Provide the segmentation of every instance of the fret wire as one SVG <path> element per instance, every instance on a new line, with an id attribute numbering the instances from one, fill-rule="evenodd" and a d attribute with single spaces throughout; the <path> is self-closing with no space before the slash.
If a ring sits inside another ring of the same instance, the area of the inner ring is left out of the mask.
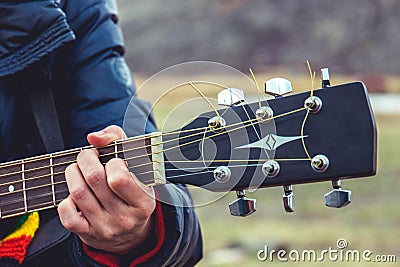
<path id="1" fill-rule="evenodd" d="M 22 173 L 23 189 L 24 203 L 25 211 L 26 213 L 28 209 L 27 206 L 26 192 L 25 188 L 26 190 L 25 174 L 24 170 L 25 168 L 25 164 L 23 160 L 22 161 L 22 166 L 21 164 Z"/>
<path id="2" fill-rule="evenodd" d="M 54 180 L 54 176 L 53 161 L 52 154 L 50 154 L 50 164 L 51 168 L 50 166 L 51 178 L 52 189 L 52 193 L 53 203 L 55 207 L 56 205 L 56 200 L 55 191 Z"/>

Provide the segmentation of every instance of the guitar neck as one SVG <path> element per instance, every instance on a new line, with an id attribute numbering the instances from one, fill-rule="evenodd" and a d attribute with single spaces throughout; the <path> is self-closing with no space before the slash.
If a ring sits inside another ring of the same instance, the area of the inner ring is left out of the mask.
<path id="1" fill-rule="evenodd" d="M 65 177 L 65 169 L 71 164 L 76 162 L 77 156 L 83 149 L 87 149 L 94 148 L 90 146 L 47 154 L 0 164 L 0 219 L 16 216 L 34 211 L 57 207 L 61 201 L 68 197 L 69 193 Z M 122 140 L 116 141 L 105 147 L 98 148 L 100 161 L 104 164 L 112 158 L 119 158 L 123 159 L 131 166 L 130 169 L 141 174 L 141 180 L 146 184 L 150 186 L 163 182 L 164 176 L 158 172 L 154 172 L 154 168 L 163 169 L 159 167 L 163 164 L 161 152 L 161 160 L 154 162 L 155 152 L 160 144 L 161 136 L 158 132 L 152 134 L 129 138 Z"/>

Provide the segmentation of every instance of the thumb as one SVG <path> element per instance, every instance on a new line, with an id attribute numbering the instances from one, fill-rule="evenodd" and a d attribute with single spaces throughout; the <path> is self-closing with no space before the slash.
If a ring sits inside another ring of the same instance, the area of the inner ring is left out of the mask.
<path id="1" fill-rule="evenodd" d="M 90 144 L 96 147 L 103 147 L 109 144 L 114 141 L 126 138 L 126 134 L 124 132 L 120 127 L 115 125 L 111 125 L 100 131 L 88 134 L 87 139 Z"/>

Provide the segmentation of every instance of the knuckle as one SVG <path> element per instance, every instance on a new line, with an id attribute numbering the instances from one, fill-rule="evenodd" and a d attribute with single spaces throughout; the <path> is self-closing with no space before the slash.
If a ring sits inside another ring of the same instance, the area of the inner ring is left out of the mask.
<path id="1" fill-rule="evenodd" d="M 61 217 L 60 221 L 61 220 L 63 226 L 68 230 L 72 232 L 75 232 L 76 224 L 73 218 L 69 217 L 71 218 L 63 219 Z"/>
<path id="2" fill-rule="evenodd" d="M 102 227 L 100 230 L 100 234 L 102 237 L 102 239 L 109 240 L 113 239 L 113 238 L 116 234 L 114 230 L 115 229 L 113 229 L 109 227 Z"/>
<path id="3" fill-rule="evenodd" d="M 131 215 L 120 215 L 115 218 L 114 222 L 118 229 L 119 229 L 118 232 L 120 234 L 130 231 L 136 227 L 137 223 L 137 218 Z"/>
<path id="4" fill-rule="evenodd" d="M 108 183 L 111 188 L 117 190 L 121 188 L 129 187 L 130 184 L 129 177 L 127 177 L 127 175 L 121 172 L 117 172 L 110 176 L 108 178 Z"/>
<path id="5" fill-rule="evenodd" d="M 87 193 L 85 189 L 81 187 L 76 187 L 70 190 L 70 194 L 72 199 L 77 202 L 86 200 L 85 199 Z"/>
<path id="6" fill-rule="evenodd" d="M 93 186 L 95 186 L 102 182 L 104 179 L 104 173 L 102 170 L 98 169 L 93 169 L 89 171 L 85 178 L 88 183 Z"/>
<path id="7" fill-rule="evenodd" d="M 63 226 L 67 229 L 73 232 L 75 232 L 77 227 L 77 222 L 74 216 L 70 216 L 66 217 L 64 214 L 64 206 L 65 204 L 60 203 L 58 210 L 60 216 L 60 220 Z"/>

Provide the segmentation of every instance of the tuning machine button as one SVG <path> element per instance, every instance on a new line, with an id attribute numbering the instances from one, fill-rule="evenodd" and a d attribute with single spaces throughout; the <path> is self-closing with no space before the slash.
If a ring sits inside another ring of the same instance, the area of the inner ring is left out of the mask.
<path id="1" fill-rule="evenodd" d="M 321 173 L 326 171 L 328 168 L 330 163 L 328 158 L 324 155 L 321 154 L 314 156 L 311 161 L 311 166 L 314 171 L 319 172 Z"/>
<path id="2" fill-rule="evenodd" d="M 231 176 L 231 172 L 229 168 L 230 167 L 224 166 L 217 166 L 219 167 L 215 168 L 213 172 L 215 180 L 221 183 L 225 183 L 228 182 Z"/>
<path id="3" fill-rule="evenodd" d="M 284 208 L 286 212 L 294 212 L 295 208 L 295 204 L 293 190 L 292 185 L 286 185 L 283 187 L 284 191 L 283 198 L 283 202 Z"/>
<path id="4" fill-rule="evenodd" d="M 240 191 L 236 191 L 237 199 L 229 204 L 230 213 L 232 216 L 236 216 L 245 217 L 255 212 L 256 210 L 256 200 L 254 199 L 250 199 L 246 198 L 244 190 L 238 190 Z"/>
<path id="5" fill-rule="evenodd" d="M 222 130 L 226 127 L 226 122 L 224 118 L 216 116 L 211 118 L 208 121 L 208 126 L 209 126 L 211 130 L 217 131 Z"/>
<path id="6" fill-rule="evenodd" d="M 265 93 L 272 96 L 276 97 L 280 97 L 284 95 L 292 92 L 292 86 L 290 81 L 286 79 L 282 78 L 274 78 L 265 82 L 264 87 L 265 85 Z"/>
<path id="7" fill-rule="evenodd" d="M 231 106 L 239 105 L 243 102 L 245 101 L 244 92 L 243 90 L 236 88 L 229 88 L 222 90 L 218 95 L 218 104 L 224 106 L 230 107 Z"/>
<path id="8" fill-rule="evenodd" d="M 310 113 L 312 114 L 316 114 L 320 112 L 322 108 L 323 103 L 321 99 L 320 98 L 316 96 L 314 96 L 307 98 L 304 102 L 304 107 L 309 110 Z"/>
<path id="9" fill-rule="evenodd" d="M 262 171 L 264 175 L 268 178 L 274 178 L 279 174 L 280 170 L 280 166 L 278 162 L 274 160 L 267 160 L 262 166 Z"/>
<path id="10" fill-rule="evenodd" d="M 329 207 L 340 208 L 346 206 L 351 203 L 352 199 L 352 192 L 349 190 L 343 190 L 341 186 L 341 180 L 333 180 L 332 182 L 333 190 L 328 193 L 324 195 L 325 201 L 325 205 Z"/>
<path id="11" fill-rule="evenodd" d="M 273 110 L 269 107 L 263 106 L 259 108 L 255 111 L 256 117 L 260 122 L 265 123 L 272 121 L 271 118 L 273 118 L 274 114 Z"/>
<path id="12" fill-rule="evenodd" d="M 322 88 L 325 88 L 330 87 L 330 79 L 329 68 L 323 68 L 322 67 L 321 72 Z"/>

